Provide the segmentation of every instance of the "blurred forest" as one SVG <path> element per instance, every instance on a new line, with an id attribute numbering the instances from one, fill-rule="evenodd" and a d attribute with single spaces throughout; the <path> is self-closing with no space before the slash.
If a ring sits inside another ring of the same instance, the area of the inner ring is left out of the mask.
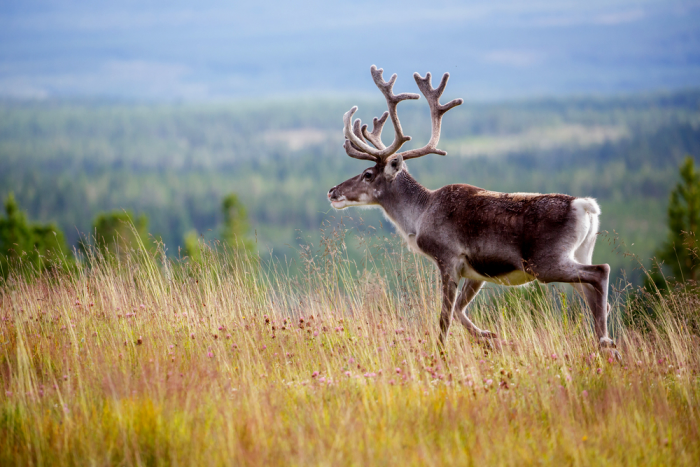
<path id="1" fill-rule="evenodd" d="M 203 234 L 205 239 L 220 238 L 228 215 L 221 205 L 230 193 L 236 193 L 235 202 L 245 207 L 250 245 L 264 256 L 271 252 L 278 258 L 297 258 L 300 243 L 318 244 L 321 224 L 340 222 L 355 232 L 372 226 L 383 236 L 392 231 L 377 210 L 333 212 L 325 198 L 329 188 L 360 172 L 367 164 L 346 156 L 342 148 L 342 114 L 354 104 L 361 106 L 357 115 L 367 122 L 384 111 L 383 99 L 358 102 L 335 100 L 277 100 L 215 104 L 154 104 L 106 101 L 0 101 L 0 202 L 6 202 L 11 192 L 31 222 L 55 223 L 63 232 L 69 245 L 76 246 L 81 235 L 90 234 L 99 212 L 127 210 L 148 218 L 148 231 L 164 242 L 171 256 L 184 255 L 185 238 Z M 671 191 L 678 180 L 678 167 L 687 155 L 700 158 L 700 89 L 680 92 L 607 97 L 562 98 L 492 103 L 466 103 L 445 116 L 441 147 L 449 152 L 446 157 L 431 155 L 409 162 L 409 169 L 419 182 L 433 189 L 449 183 L 467 183 L 498 191 L 560 192 L 597 198 L 602 208 L 601 229 L 606 232 L 599 242 L 594 260 L 610 262 L 616 278 L 623 274 L 638 283 L 642 281 L 633 255 L 646 262 L 667 236 L 666 209 Z M 424 99 L 399 105 L 402 125 L 417 147 L 429 138 L 430 122 Z M 394 136 L 391 128 L 386 128 L 385 140 Z"/>

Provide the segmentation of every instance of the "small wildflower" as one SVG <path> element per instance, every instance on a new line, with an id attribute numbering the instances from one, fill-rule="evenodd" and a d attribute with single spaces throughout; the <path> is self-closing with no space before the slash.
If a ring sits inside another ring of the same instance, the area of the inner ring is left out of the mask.
<path id="1" fill-rule="evenodd" d="M 552 354 L 551 357 L 554 361 L 555 360 L 558 358 L 556 354 Z"/>
<path id="2" fill-rule="evenodd" d="M 395 371 L 398 375 L 399 374 L 401 373 L 401 369 L 397 367 L 396 369 L 395 367 Z"/>
<path id="3" fill-rule="evenodd" d="M 351 373 L 350 371 L 345 371 L 344 374 L 349 377 L 350 377 Z"/>
<path id="4" fill-rule="evenodd" d="M 583 390 L 582 393 L 581 393 L 584 398 L 587 398 L 588 396 L 588 392 L 587 390 Z"/>
<path id="5" fill-rule="evenodd" d="M 493 380 L 491 379 L 487 379 L 486 381 L 486 385 L 489 386 L 493 383 Z"/>
<path id="6" fill-rule="evenodd" d="M 6 391 L 6 396 L 8 397 L 12 396 L 13 392 L 11 391 Z"/>
<path id="7" fill-rule="evenodd" d="M 142 337 L 139 337 L 136 342 L 137 345 L 141 345 L 143 342 L 143 341 Z"/>
<path id="8" fill-rule="evenodd" d="M 226 339 L 230 339 L 231 335 L 232 334 L 226 334 Z"/>
<path id="9" fill-rule="evenodd" d="M 614 361 L 615 360 L 611 357 L 610 358 L 609 356 L 608 363 L 612 364 Z"/>
<path id="10" fill-rule="evenodd" d="M 224 327 L 223 326 L 219 326 L 218 329 L 219 331 L 223 331 L 224 329 Z"/>
<path id="11" fill-rule="evenodd" d="M 319 374 L 319 372 L 318 371 L 314 371 L 312 374 L 312 378 L 316 378 Z"/>
<path id="12" fill-rule="evenodd" d="M 214 355 L 211 351 L 207 353 L 207 356 L 210 358 L 212 358 Z"/>
<path id="13" fill-rule="evenodd" d="M 195 334 L 193 333 L 190 334 L 191 339 L 195 339 Z"/>
<path id="14" fill-rule="evenodd" d="M 598 373 L 596 374 L 601 374 L 602 372 L 602 368 L 598 367 L 600 368 L 597 368 L 596 372 Z"/>
<path id="15" fill-rule="evenodd" d="M 140 308 L 143 309 L 145 309 L 146 308 L 144 304 L 140 304 Z"/>

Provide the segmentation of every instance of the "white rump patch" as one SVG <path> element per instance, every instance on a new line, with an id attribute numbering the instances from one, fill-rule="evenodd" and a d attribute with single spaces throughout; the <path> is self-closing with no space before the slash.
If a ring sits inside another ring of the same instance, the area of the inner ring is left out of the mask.
<path id="1" fill-rule="evenodd" d="M 596 215 L 600 215 L 601 211 L 599 206 L 595 199 L 591 198 L 576 198 L 572 203 L 573 208 L 579 208 L 588 213 Z"/>
<path id="2" fill-rule="evenodd" d="M 575 239 L 570 255 L 572 259 L 582 264 L 591 264 L 594 246 L 598 231 L 599 225 L 599 221 L 598 217 L 601 212 L 600 207 L 594 198 L 577 198 L 572 203 L 572 207 L 576 217 L 575 230 Z"/>

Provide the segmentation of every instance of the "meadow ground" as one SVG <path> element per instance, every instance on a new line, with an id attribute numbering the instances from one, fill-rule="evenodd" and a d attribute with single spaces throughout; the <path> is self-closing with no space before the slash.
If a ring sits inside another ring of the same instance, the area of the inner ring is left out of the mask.
<path id="1" fill-rule="evenodd" d="M 443 356 L 436 346 L 439 288 L 433 266 L 402 250 L 368 245 L 366 263 L 358 265 L 344 260 L 342 238 L 325 242 L 317 255 L 305 254 L 305 275 L 291 277 L 280 265 L 261 267 L 257 258 L 205 248 L 201 262 L 171 261 L 140 248 L 106 259 L 93 250 L 78 268 L 34 278 L 9 277 L 0 290 L 0 465 L 620 465 L 700 465 L 700 395 L 699 316 L 697 295 L 681 292 L 660 296 L 613 291 L 611 324 L 624 359 L 620 364 L 595 348 L 590 320 L 580 301 L 556 287 L 488 290 L 477 299 L 472 313 L 477 324 L 497 332 L 504 342 L 500 349 L 481 346 L 454 324 Z"/>

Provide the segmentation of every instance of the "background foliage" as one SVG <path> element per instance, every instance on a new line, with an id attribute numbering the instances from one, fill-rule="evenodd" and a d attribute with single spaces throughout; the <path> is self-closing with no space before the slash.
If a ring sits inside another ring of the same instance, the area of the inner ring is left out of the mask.
<path id="1" fill-rule="evenodd" d="M 326 200 L 327 189 L 360 172 L 365 165 L 346 156 L 342 150 L 341 115 L 353 103 L 340 100 L 299 100 L 210 104 L 153 104 L 93 101 L 4 102 L 0 107 L 0 196 L 4 200 L 12 190 L 19 205 L 33 221 L 57 223 L 72 246 L 91 228 L 98 212 L 126 209 L 148 217 L 150 233 L 164 241 L 169 256 L 177 256 L 186 234 L 195 231 L 206 239 L 221 238 L 225 219 L 220 207 L 223 199 L 232 191 L 247 210 L 251 239 L 263 256 L 270 252 L 278 258 L 297 258 L 300 243 L 318 243 L 321 223 L 343 220 L 346 226 L 362 230 L 371 226 L 386 235 L 385 223 L 377 211 L 331 211 Z M 494 103 L 467 103 L 451 112 L 445 119 L 441 146 L 449 151 L 447 158 L 431 155 L 408 164 L 413 176 L 433 190 L 447 183 L 467 183 L 500 191 L 560 192 L 597 198 L 603 209 L 601 228 L 606 232 L 596 251 L 596 261 L 608 261 L 619 278 L 622 269 L 639 284 L 641 277 L 634 259 L 621 254 L 627 250 L 646 261 L 666 236 L 665 215 L 668 194 L 678 179 L 677 167 L 687 155 L 700 156 L 700 91 L 632 95 L 624 97 L 548 99 Z M 402 124 L 418 146 L 429 137 L 429 119 L 424 101 L 401 104 Z M 381 97 L 360 103 L 359 115 L 365 122 L 385 110 Z"/>

